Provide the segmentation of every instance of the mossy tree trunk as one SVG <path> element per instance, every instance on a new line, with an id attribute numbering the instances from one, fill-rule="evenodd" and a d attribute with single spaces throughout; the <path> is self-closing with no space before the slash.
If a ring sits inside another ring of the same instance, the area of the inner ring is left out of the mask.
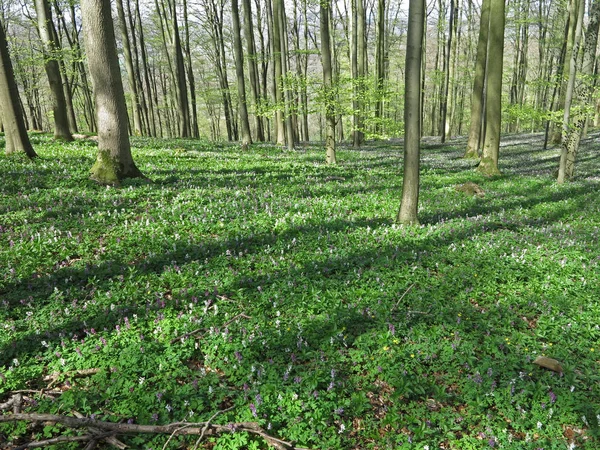
<path id="1" fill-rule="evenodd" d="M 103 184 L 118 185 L 123 178 L 144 177 L 135 164 L 132 157 L 128 132 L 128 123 L 127 112 L 116 46 L 110 3 L 102 0 L 81 0 L 81 9 L 83 20 L 83 29 L 86 48 L 95 50 L 87 52 L 88 63 L 93 86 L 96 105 L 96 120 L 98 132 L 98 153 L 96 161 L 91 170 L 91 179 Z"/>

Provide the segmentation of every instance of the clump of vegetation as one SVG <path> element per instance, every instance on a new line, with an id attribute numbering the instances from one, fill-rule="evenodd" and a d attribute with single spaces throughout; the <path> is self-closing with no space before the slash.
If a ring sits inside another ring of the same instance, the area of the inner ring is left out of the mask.
<path id="1" fill-rule="evenodd" d="M 468 195 L 475 196 L 482 198 L 485 197 L 485 192 L 480 186 L 475 183 L 471 182 L 465 182 L 467 183 L 460 184 L 455 186 L 455 191 L 462 192 Z"/>
<path id="2" fill-rule="evenodd" d="M 598 448 L 600 323 L 598 238 L 600 231 L 599 181 L 592 168 L 591 148 L 583 148 L 577 181 L 558 187 L 550 175 L 556 160 L 535 146 L 510 146 L 501 155 L 502 178 L 487 179 L 473 171 L 462 156 L 464 141 L 423 152 L 420 227 L 395 225 L 401 187 L 398 164 L 402 151 L 394 146 L 368 147 L 361 151 L 339 148 L 339 166 L 325 166 L 322 148 L 307 146 L 304 152 L 283 152 L 272 146 L 256 146 L 241 154 L 238 148 L 181 140 L 172 143 L 145 138 L 132 140 L 137 166 L 155 182 L 125 180 L 120 188 L 104 188 L 87 179 L 96 151 L 90 140 L 62 144 L 37 135 L 40 158 L 34 162 L 0 156 L 0 389 L 0 406 L 13 401 L 0 418 L 10 417 L 17 392 L 22 413 L 44 413 L 130 425 L 162 425 L 180 422 L 208 423 L 232 431 L 191 436 L 176 434 L 117 434 L 118 439 L 134 448 L 192 448 L 196 445 L 217 449 L 262 448 L 273 442 L 235 424 L 250 421 L 270 436 L 308 448 L 505 448 L 509 449 Z M 0 422 L 0 440 L 14 444 L 85 435 L 88 431 L 50 422 Z M 491 194 L 480 200 L 447 187 L 474 182 Z M 532 364 L 539 355 L 559 361 L 562 373 Z"/>

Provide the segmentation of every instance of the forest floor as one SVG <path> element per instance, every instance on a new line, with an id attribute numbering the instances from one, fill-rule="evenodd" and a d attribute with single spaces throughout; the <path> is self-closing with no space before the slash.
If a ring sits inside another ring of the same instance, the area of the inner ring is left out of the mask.
<path id="1" fill-rule="evenodd" d="M 553 178 L 560 149 L 543 150 L 541 134 L 504 138 L 500 158 L 501 177 L 486 179 L 473 170 L 475 162 L 462 159 L 465 139 L 454 139 L 443 145 L 432 139 L 423 140 L 419 227 L 405 227 L 395 224 L 401 193 L 402 148 L 399 143 L 375 142 L 357 150 L 341 146 L 336 167 L 324 165 L 324 150 L 312 144 L 290 153 L 274 146 L 254 146 L 245 153 L 235 146 L 188 140 L 133 139 L 133 154 L 140 169 L 153 181 L 128 180 L 119 188 L 105 188 L 87 180 L 97 147 L 91 139 L 62 145 L 45 135 L 31 135 L 39 158 L 33 162 L 0 155 L 0 448 L 11 449 L 35 440 L 45 448 L 79 448 L 82 441 L 110 439 L 105 423 L 121 423 L 116 439 L 132 448 L 240 449 L 289 448 L 273 437 L 310 449 L 596 449 L 600 447 L 600 166 L 597 137 L 584 142 L 578 158 L 576 180 L 559 187 Z M 45 413 L 84 420 L 77 424 L 25 416 L 17 422 L 13 410 L 24 414 Z M 539 355 L 558 360 L 562 371 L 556 372 L 532 364 Z M 481 186 L 485 196 L 469 196 L 455 188 L 469 181 Z"/>

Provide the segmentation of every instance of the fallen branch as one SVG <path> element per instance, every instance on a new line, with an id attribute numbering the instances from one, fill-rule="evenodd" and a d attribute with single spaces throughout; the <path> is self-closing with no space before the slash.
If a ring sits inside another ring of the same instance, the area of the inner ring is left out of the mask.
<path id="1" fill-rule="evenodd" d="M 106 442 L 122 450 L 126 449 L 128 446 L 120 441 L 114 436 L 114 432 L 110 432 L 109 435 L 103 438 Z M 94 433 L 94 439 L 89 442 L 86 448 L 95 448 L 96 444 L 93 443 L 93 441 L 98 441 L 102 439 L 98 436 L 103 434 L 102 431 L 95 427 L 90 427 L 88 430 Z M 77 418 L 86 418 L 82 414 L 74 410 L 73 413 Z"/>
<path id="2" fill-rule="evenodd" d="M 200 328 L 184 334 L 175 338 L 171 340 L 171 345 L 179 341 L 183 341 L 189 337 L 201 334 L 201 336 L 208 331 L 206 328 Z M 236 320 L 240 318 L 251 319 L 251 316 L 248 316 L 243 313 L 239 313 L 231 319 L 220 326 L 223 328 L 234 322 Z"/>
<path id="3" fill-rule="evenodd" d="M 203 439 L 206 431 L 210 425 L 211 422 L 220 414 L 228 411 L 235 408 L 235 405 L 230 407 L 223 410 L 218 411 L 214 414 L 209 419 L 205 424 L 199 437 L 195 444 L 193 450 L 196 450 L 198 446 Z"/>
<path id="4" fill-rule="evenodd" d="M 9 400 L 4 403 L 0 403 L 0 411 L 3 411 L 11 409 L 15 403 L 15 399 L 16 395 L 13 395 Z"/>
<path id="5" fill-rule="evenodd" d="M 112 432 L 108 433 L 104 433 L 103 435 L 96 436 L 92 435 L 70 436 L 61 436 L 41 441 L 36 441 L 25 444 L 19 446 L 14 448 L 14 450 L 24 450 L 28 448 L 34 448 L 45 447 L 51 445 L 63 443 L 76 442 L 82 442 L 89 441 L 106 437 L 112 434 Z"/>
<path id="6" fill-rule="evenodd" d="M 310 450 L 302 447 L 296 447 L 293 443 L 281 440 L 268 434 L 255 422 L 242 422 L 225 425 L 213 424 L 209 422 L 177 422 L 165 425 L 144 425 L 124 423 L 117 423 L 100 421 L 89 418 L 79 418 L 67 416 L 48 414 L 26 414 L 21 413 L 0 415 L 0 423 L 23 421 L 32 422 L 58 423 L 71 428 L 85 428 L 106 431 L 110 435 L 135 433 L 154 434 L 196 435 L 213 436 L 235 432 L 245 432 L 262 437 L 268 444 L 278 450 Z M 86 440 L 96 440 L 100 436 L 88 435 Z"/>

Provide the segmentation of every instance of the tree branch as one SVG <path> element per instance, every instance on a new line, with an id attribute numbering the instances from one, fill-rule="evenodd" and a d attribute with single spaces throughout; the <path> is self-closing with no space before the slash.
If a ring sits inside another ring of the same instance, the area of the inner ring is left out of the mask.
<path id="1" fill-rule="evenodd" d="M 71 428 L 86 428 L 107 431 L 108 435 L 115 434 L 141 433 L 154 434 L 196 435 L 215 436 L 222 434 L 234 432 L 245 432 L 262 437 L 268 444 L 278 450 L 310 450 L 302 447 L 297 447 L 291 442 L 283 441 L 268 434 L 255 422 L 242 422 L 225 425 L 213 424 L 209 422 L 177 422 L 164 425 L 145 425 L 107 422 L 95 420 L 90 418 L 79 418 L 67 416 L 48 414 L 8 414 L 0 415 L 0 423 L 21 421 L 59 423 Z M 80 438 L 84 440 L 97 440 L 99 436 L 87 435 L 87 439 Z"/>

